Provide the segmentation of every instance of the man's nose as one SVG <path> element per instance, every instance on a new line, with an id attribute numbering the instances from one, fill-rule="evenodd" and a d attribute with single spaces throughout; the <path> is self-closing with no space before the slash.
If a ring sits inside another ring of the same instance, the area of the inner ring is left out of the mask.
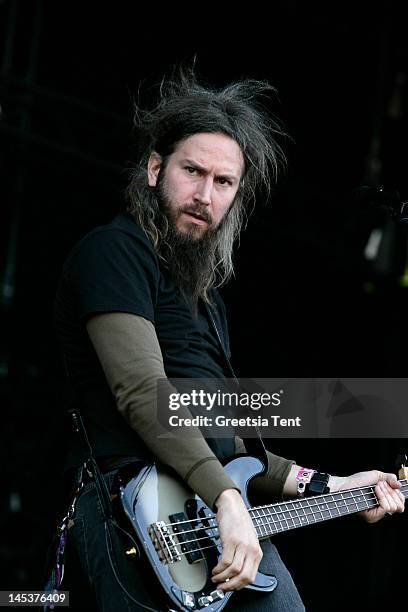
<path id="1" fill-rule="evenodd" d="M 197 186 L 196 191 L 193 199 L 197 202 L 207 206 L 211 204 L 212 200 L 213 186 L 213 181 L 212 177 L 208 176 L 208 177 L 203 178 Z"/>

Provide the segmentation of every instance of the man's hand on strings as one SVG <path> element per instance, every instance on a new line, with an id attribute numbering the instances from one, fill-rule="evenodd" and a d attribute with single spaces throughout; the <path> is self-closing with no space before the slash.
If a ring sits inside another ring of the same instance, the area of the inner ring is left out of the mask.
<path id="1" fill-rule="evenodd" d="M 263 555 L 255 529 L 250 516 L 241 496 L 236 489 L 227 489 L 220 494 L 216 501 L 218 526 L 222 549 L 222 555 L 218 563 L 212 571 L 212 579 L 216 586 L 224 591 L 239 590 L 255 580 L 259 564 Z"/>
<path id="2" fill-rule="evenodd" d="M 341 483 L 339 487 L 335 487 L 337 491 L 368 486 L 375 485 L 374 491 L 379 503 L 377 507 L 365 510 L 359 513 L 368 523 L 374 523 L 380 520 L 388 513 L 404 512 L 405 497 L 400 490 L 401 486 L 395 474 L 382 472 L 377 470 L 361 472 L 340 479 Z"/>

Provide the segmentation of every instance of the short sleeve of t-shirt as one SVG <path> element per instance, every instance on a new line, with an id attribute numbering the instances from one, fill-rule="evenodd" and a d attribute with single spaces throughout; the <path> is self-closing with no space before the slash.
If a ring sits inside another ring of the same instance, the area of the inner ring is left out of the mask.
<path id="1" fill-rule="evenodd" d="M 94 313 L 118 311 L 130 313 L 144 317 L 154 324 L 154 315 L 160 276 L 158 264 L 154 251 L 147 238 L 137 229 L 131 232 L 113 227 L 97 229 L 87 235 L 76 247 L 66 262 L 66 275 L 74 295 L 78 314 L 81 320 Z"/>

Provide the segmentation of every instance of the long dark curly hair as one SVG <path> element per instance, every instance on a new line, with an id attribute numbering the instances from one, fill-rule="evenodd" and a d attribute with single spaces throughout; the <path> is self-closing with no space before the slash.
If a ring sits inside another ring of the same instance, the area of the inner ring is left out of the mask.
<path id="1" fill-rule="evenodd" d="M 166 239 L 168 224 L 160 208 L 155 191 L 148 185 L 147 166 L 150 155 L 154 150 L 163 160 L 162 170 L 166 165 L 166 161 L 181 141 L 197 133 L 222 133 L 234 139 L 241 149 L 245 163 L 244 172 L 234 201 L 220 227 L 212 261 L 210 277 L 202 296 L 205 300 L 209 287 L 223 285 L 233 273 L 232 249 L 235 242 L 249 213 L 253 207 L 258 189 L 262 188 L 264 196 L 268 197 L 281 169 L 286 166 L 286 158 L 280 142 L 287 136 L 280 121 L 271 112 L 268 108 L 277 91 L 267 82 L 250 79 L 241 80 L 218 89 L 198 83 L 193 67 L 178 69 L 175 76 L 163 79 L 159 91 L 159 100 L 155 107 L 149 110 L 144 110 L 135 104 L 134 122 L 136 135 L 137 161 L 130 171 L 130 181 L 126 190 L 127 209 L 135 218 L 151 240 L 160 256 L 160 246 Z"/>

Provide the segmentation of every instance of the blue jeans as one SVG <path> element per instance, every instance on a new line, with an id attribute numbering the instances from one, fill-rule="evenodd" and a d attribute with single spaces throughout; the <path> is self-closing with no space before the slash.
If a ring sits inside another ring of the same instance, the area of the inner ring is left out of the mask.
<path id="1" fill-rule="evenodd" d="M 115 571 L 128 592 L 138 601 L 156 610 L 164 610 L 154 594 L 159 590 L 158 582 L 150 584 L 138 561 L 129 560 L 123 552 L 133 545 L 120 531 L 112 530 L 111 553 L 111 566 L 107 552 L 105 528 L 100 504 L 93 481 L 89 482 L 83 489 L 77 501 L 73 526 L 69 529 L 66 565 L 66 573 L 62 589 L 70 591 L 70 609 L 93 610 L 104 612 L 138 612 L 144 609 L 129 599 L 120 587 L 115 577 Z M 304 612 L 305 609 L 295 585 L 275 546 L 268 540 L 261 543 L 264 554 L 259 570 L 277 577 L 278 585 L 272 593 L 261 593 L 244 589 L 234 594 L 225 609 L 232 609 L 236 612 Z M 116 470 L 105 474 L 105 481 L 110 489 Z"/>

